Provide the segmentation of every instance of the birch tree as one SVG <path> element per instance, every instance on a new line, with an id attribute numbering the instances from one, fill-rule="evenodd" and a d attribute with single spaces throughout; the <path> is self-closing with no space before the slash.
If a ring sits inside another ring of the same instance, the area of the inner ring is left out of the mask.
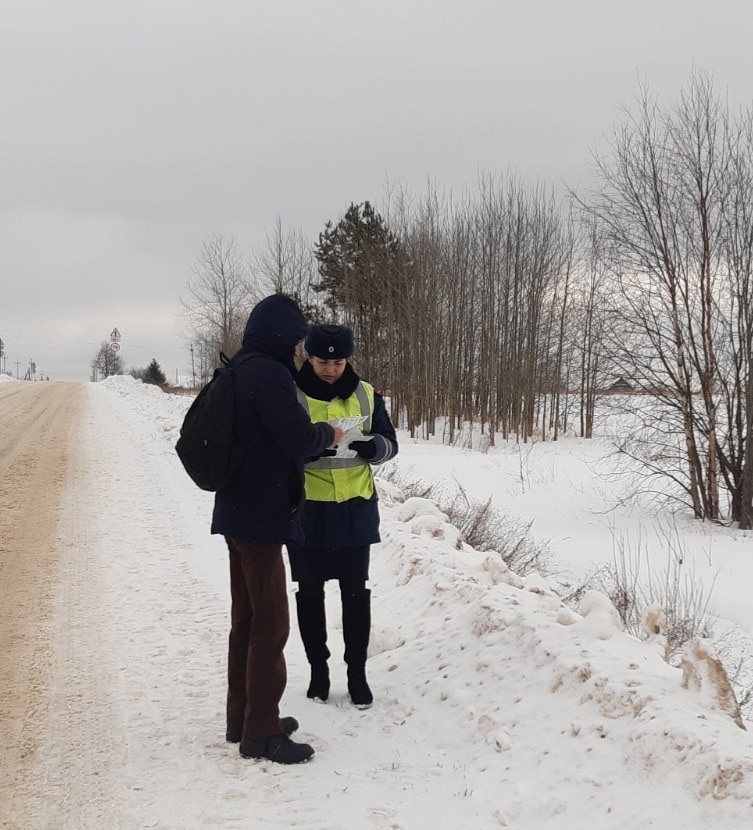
<path id="1" fill-rule="evenodd" d="M 696 73 L 673 107 L 665 109 L 642 88 L 635 110 L 615 132 L 611 155 L 596 159 L 601 187 L 585 207 L 599 224 L 614 297 L 615 363 L 663 407 L 665 429 L 673 417 L 682 440 L 672 462 L 671 430 L 666 433 L 661 454 L 646 459 L 649 470 L 672 477 L 682 488 L 696 518 L 721 519 L 720 482 L 728 492 L 731 518 L 750 527 L 750 359 L 750 261 L 747 256 L 751 230 L 751 112 L 732 117 L 727 106 L 714 95 L 710 78 Z"/>

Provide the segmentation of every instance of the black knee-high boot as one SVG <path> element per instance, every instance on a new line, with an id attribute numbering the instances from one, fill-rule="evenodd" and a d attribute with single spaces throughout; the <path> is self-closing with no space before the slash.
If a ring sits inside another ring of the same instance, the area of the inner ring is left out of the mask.
<path id="1" fill-rule="evenodd" d="M 366 679 L 365 670 L 371 625 L 371 591 L 366 589 L 355 592 L 345 592 L 341 594 L 343 623 L 343 635 L 345 646 L 344 658 L 347 665 L 348 690 L 353 704 L 358 708 L 369 708 L 373 702 L 373 696 Z"/>
<path id="2" fill-rule="evenodd" d="M 323 588 L 321 591 L 297 591 L 296 596 L 297 616 L 301 638 L 311 670 L 311 677 L 306 697 L 324 702 L 328 699 L 330 684 L 327 660 L 331 656 L 326 644 L 327 640 L 325 600 Z"/>

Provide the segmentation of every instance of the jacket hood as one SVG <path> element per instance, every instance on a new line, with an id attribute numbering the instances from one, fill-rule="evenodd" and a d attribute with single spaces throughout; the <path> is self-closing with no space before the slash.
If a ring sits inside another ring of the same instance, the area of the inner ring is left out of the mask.
<path id="1" fill-rule="evenodd" d="M 306 336 L 309 327 L 300 309 L 293 299 L 281 294 L 276 294 L 267 297 L 259 302 L 251 312 L 245 329 L 241 352 L 259 352 L 271 356 L 287 365 L 292 361 L 296 345 Z"/>

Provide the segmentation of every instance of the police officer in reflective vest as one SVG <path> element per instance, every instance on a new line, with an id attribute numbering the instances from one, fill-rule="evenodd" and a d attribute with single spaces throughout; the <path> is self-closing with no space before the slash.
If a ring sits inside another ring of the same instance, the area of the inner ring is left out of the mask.
<path id="1" fill-rule="evenodd" d="M 353 331 L 348 327 L 336 325 L 313 325 L 304 343 L 308 357 L 297 376 L 298 397 L 314 422 L 360 423 L 353 427 L 357 432 L 336 454 L 328 449 L 321 457 L 309 461 L 305 468 L 306 500 L 303 519 L 305 543 L 287 545 L 293 580 L 298 583 L 296 602 L 299 627 L 311 673 L 307 696 L 322 703 L 327 701 L 330 689 L 324 585 L 329 580 L 339 580 L 348 689 L 353 704 L 359 708 L 369 708 L 374 701 L 365 670 L 371 623 L 371 591 L 365 587 L 369 576 L 370 545 L 380 541 L 378 504 L 371 467 L 393 458 L 398 450 L 396 435 L 382 398 L 370 384 L 360 379 L 349 362 L 354 350 Z"/>

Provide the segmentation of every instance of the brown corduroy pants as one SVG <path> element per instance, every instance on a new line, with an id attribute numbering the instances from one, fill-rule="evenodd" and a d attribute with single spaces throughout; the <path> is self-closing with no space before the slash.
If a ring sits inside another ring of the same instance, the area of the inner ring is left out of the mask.
<path id="1" fill-rule="evenodd" d="M 228 653 L 227 722 L 243 723 L 243 737 L 256 740 L 280 734 L 279 704 L 286 686 L 287 674 L 283 651 L 289 635 L 290 623 L 285 570 L 281 543 L 242 541 L 226 537 L 230 556 L 231 624 Z"/>

